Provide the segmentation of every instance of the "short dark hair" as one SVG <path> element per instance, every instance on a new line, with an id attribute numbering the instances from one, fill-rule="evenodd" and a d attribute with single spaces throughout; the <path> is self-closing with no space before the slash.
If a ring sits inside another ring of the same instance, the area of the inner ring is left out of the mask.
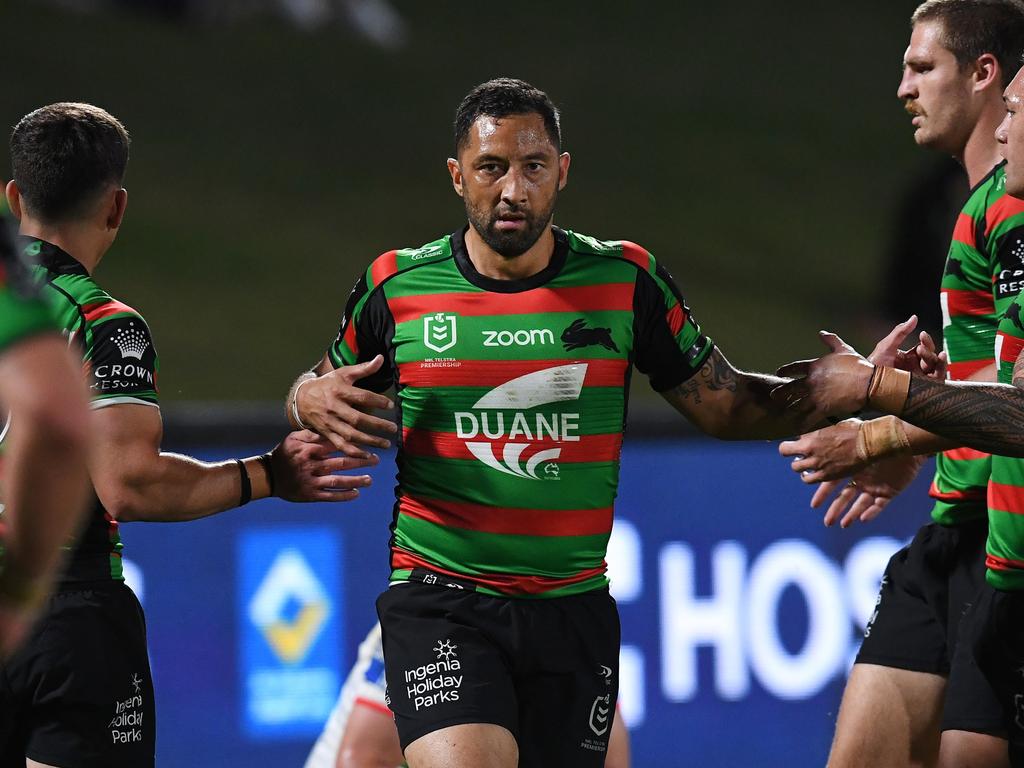
<path id="1" fill-rule="evenodd" d="M 956 58 L 962 69 L 987 52 L 995 56 L 1002 70 L 1004 88 L 1019 70 L 1024 53 L 1024 2 L 1020 0 L 927 0 L 916 9 L 912 17 L 912 26 L 925 21 L 939 21 L 942 25 L 942 43 Z"/>
<path id="2" fill-rule="evenodd" d="M 541 116 L 549 136 L 557 149 L 561 150 L 560 112 L 547 94 L 522 80 L 510 78 L 497 78 L 474 87 L 463 99 L 457 109 L 454 124 L 455 149 L 457 153 L 466 145 L 470 129 L 477 119 L 482 116 L 501 118 L 511 115 L 531 114 L 535 113 Z"/>
<path id="3" fill-rule="evenodd" d="M 78 216 L 109 183 L 120 185 L 123 181 L 129 154 L 130 137 L 122 123 L 103 109 L 88 104 L 64 102 L 45 106 L 26 115 L 15 126 L 10 139 L 10 149 L 13 178 L 30 213 L 48 222 L 62 221 Z"/>

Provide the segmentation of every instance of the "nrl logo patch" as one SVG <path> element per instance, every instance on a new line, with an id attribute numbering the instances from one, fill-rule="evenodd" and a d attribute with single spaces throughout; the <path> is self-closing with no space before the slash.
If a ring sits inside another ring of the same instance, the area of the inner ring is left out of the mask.
<path id="1" fill-rule="evenodd" d="M 424 326 L 424 343 L 427 348 L 439 353 L 443 353 L 454 346 L 457 341 L 457 319 L 455 314 L 438 313 L 423 316 Z"/>

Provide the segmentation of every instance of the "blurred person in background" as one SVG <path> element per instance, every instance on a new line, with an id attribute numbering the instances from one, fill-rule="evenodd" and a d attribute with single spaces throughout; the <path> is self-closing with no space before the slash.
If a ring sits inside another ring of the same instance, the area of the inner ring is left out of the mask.
<path id="1" fill-rule="evenodd" d="M 15 247 L 5 219 L 0 212 L 0 653 L 0 659 L 9 655 L 19 646 L 51 589 L 60 561 L 61 548 L 80 523 L 86 508 L 88 486 L 86 470 L 86 404 L 84 380 L 59 331 L 50 307 L 41 299 L 15 254 Z M 4 414 L 17 412 L 17 421 L 12 426 Z"/>
<path id="2" fill-rule="evenodd" d="M 142 608 L 122 579 L 120 521 L 184 521 L 204 517 L 272 495 L 295 501 L 345 501 L 356 497 L 370 477 L 332 474 L 369 463 L 330 455 L 330 446 L 311 432 L 293 432 L 268 454 L 213 463 L 161 451 L 162 424 L 157 393 L 158 360 L 147 324 L 138 312 L 107 294 L 92 275 L 119 233 L 128 202 L 123 183 L 130 142 L 123 124 L 104 110 L 88 104 L 59 103 L 40 108 L 19 120 L 9 141 L 13 175 L 5 190 L 12 214 L 21 221 L 19 244 L 26 257 L 36 263 L 35 276 L 55 308 L 58 321 L 87 368 L 91 397 L 89 478 L 95 495 L 85 526 L 75 541 L 55 592 L 27 643 L 0 667 L 0 764 L 63 766 L 153 766 L 155 742 L 155 711 Z M 21 415 L 12 408 L 15 425 Z"/>
<path id="3" fill-rule="evenodd" d="M 878 601 L 844 692 L 829 763 L 832 767 L 888 765 L 1006 765 L 1005 727 L 997 698 L 959 637 L 963 614 L 984 581 L 987 522 L 986 494 L 992 463 L 990 455 L 958 446 L 939 455 L 931 495 L 935 500 L 931 523 L 921 528 L 912 543 L 892 556 L 885 572 Z M 916 144 L 953 156 L 965 170 L 972 191 L 956 223 L 941 284 L 943 342 L 952 378 L 995 381 L 995 332 L 1001 315 L 1020 291 L 1024 230 L 1024 204 L 1006 196 L 1005 173 L 995 131 L 1005 112 L 1001 91 L 1017 71 L 1024 48 L 1024 5 L 1016 0 L 928 0 L 915 11 L 898 95 L 911 115 Z M 854 472 L 855 481 L 844 487 L 826 513 L 826 524 L 870 519 L 912 481 L 923 461 L 919 456 L 951 447 L 947 441 L 889 417 L 872 421 L 853 420 L 781 445 L 782 454 L 795 457 L 792 467 L 807 482 L 831 481 Z M 811 504 L 816 507 L 837 486 L 834 481 L 819 488 Z M 871 355 L 880 364 L 892 361 L 892 345 Z"/>
<path id="4" fill-rule="evenodd" d="M 386 703 L 387 699 L 380 625 L 376 623 L 359 647 L 357 660 L 346 679 L 335 705 L 303 768 L 392 768 L 405 765 L 394 717 Z M 620 712 L 613 722 L 604 768 L 630 768 L 629 735 Z"/>

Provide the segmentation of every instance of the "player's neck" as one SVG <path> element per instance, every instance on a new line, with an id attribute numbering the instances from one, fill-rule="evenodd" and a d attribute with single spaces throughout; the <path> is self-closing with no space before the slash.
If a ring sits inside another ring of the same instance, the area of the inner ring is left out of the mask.
<path id="1" fill-rule="evenodd" d="M 544 270 L 550 263 L 554 250 L 555 242 L 552 230 L 549 225 L 531 248 L 517 257 L 509 258 L 500 255 L 487 245 L 471 225 L 465 237 L 466 248 L 471 262 L 478 273 L 489 278 L 501 280 L 520 280 L 528 278 Z"/>
<path id="2" fill-rule="evenodd" d="M 102 244 L 92 242 L 96 239 L 88 234 L 88 225 L 76 223 L 48 225 L 24 216 L 19 229 L 20 234 L 47 242 L 58 247 L 84 266 L 87 272 L 92 275 L 107 249 Z"/>
<path id="3" fill-rule="evenodd" d="M 998 111 L 988 110 L 979 120 L 967 141 L 962 155 L 956 158 L 963 166 L 967 172 L 970 188 L 976 186 L 1003 159 L 1000 146 L 994 137 L 995 130 L 1001 121 L 1005 112 L 1001 106 Z"/>

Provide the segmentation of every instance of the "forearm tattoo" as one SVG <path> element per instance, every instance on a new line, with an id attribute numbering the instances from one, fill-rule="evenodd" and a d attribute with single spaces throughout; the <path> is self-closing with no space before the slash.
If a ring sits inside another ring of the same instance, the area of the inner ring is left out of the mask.
<path id="1" fill-rule="evenodd" d="M 735 392 L 737 388 L 736 372 L 724 357 L 715 349 L 696 375 L 676 387 L 671 393 L 677 399 L 681 401 L 691 400 L 695 404 L 702 404 L 701 394 L 703 390 L 717 391 L 724 390 Z"/>
<path id="2" fill-rule="evenodd" d="M 1019 360 L 1014 369 L 1013 379 L 1015 386 L 969 382 L 941 382 L 915 376 L 911 380 L 907 401 L 901 416 L 904 420 L 973 448 L 1002 455 L 1024 456 L 1024 366 Z"/>

